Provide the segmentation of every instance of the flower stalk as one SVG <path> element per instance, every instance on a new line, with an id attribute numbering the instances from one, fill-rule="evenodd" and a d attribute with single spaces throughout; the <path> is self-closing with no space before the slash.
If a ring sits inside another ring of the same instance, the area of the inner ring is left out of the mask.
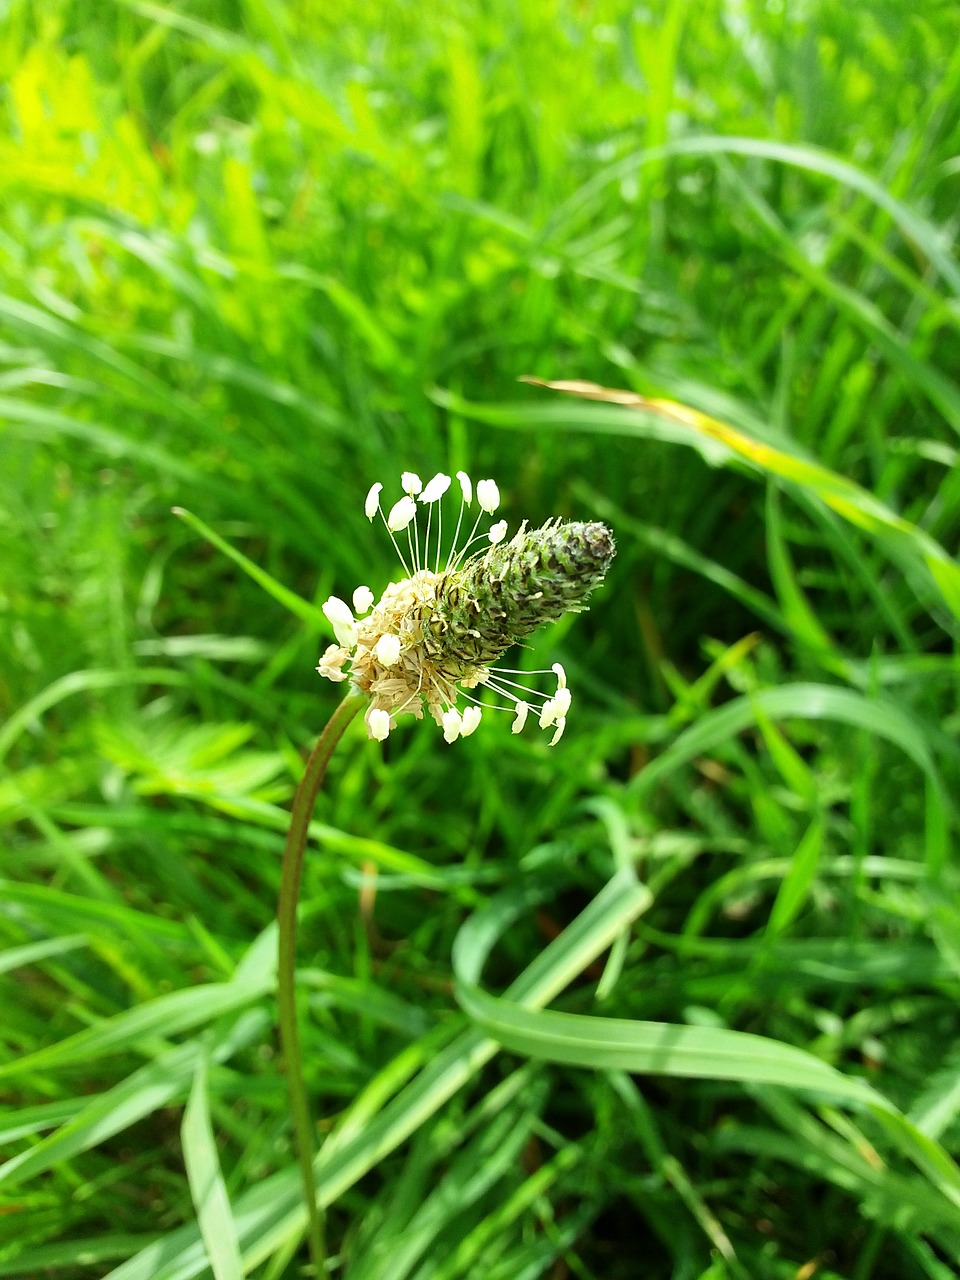
<path id="1" fill-rule="evenodd" d="M 321 1280 L 325 1266 L 324 1223 L 318 1205 L 313 1169 L 314 1140 L 297 1019 L 295 974 L 296 968 L 297 913 L 306 844 L 316 801 L 332 755 L 344 732 L 366 701 L 362 694 L 350 693 L 341 702 L 329 719 L 308 760 L 294 799 L 283 858 L 278 906 L 278 1013 L 281 1047 L 287 1079 L 292 1119 L 308 1217 L 308 1243 L 315 1274 Z"/>

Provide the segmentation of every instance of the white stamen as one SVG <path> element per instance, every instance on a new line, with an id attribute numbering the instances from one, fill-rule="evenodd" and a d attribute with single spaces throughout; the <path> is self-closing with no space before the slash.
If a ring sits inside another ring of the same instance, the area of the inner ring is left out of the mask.
<path id="1" fill-rule="evenodd" d="M 551 669 L 556 675 L 558 679 L 558 689 L 565 689 L 567 685 L 564 667 L 559 663 L 554 663 Z"/>
<path id="2" fill-rule="evenodd" d="M 322 611 L 331 623 L 342 622 L 348 624 L 353 624 L 354 616 L 349 606 L 341 599 L 335 596 L 331 596 L 322 604 Z"/>
<path id="3" fill-rule="evenodd" d="M 478 482 L 476 488 L 477 499 L 481 508 L 489 514 L 495 513 L 500 504 L 500 495 L 498 487 L 495 481 L 491 479 L 485 479 Z"/>
<path id="4" fill-rule="evenodd" d="M 550 699 L 545 704 L 541 711 L 539 718 L 539 725 L 541 729 L 545 728 L 555 723 L 559 717 L 559 709 L 554 699 Z"/>
<path id="5" fill-rule="evenodd" d="M 549 700 L 549 695 L 538 690 L 530 688 L 525 684 L 504 678 L 500 673 L 500 669 L 492 668 L 488 670 L 484 682 L 504 696 L 516 701 L 516 697 L 508 691 L 507 686 L 523 690 L 530 698 Z M 541 674 L 533 672 L 531 674 Z"/>
<path id="6" fill-rule="evenodd" d="M 460 734 L 462 725 L 462 718 L 459 712 L 455 708 L 451 708 L 442 715 L 443 736 L 446 742 L 452 744 Z"/>
<path id="7" fill-rule="evenodd" d="M 370 709 L 365 717 L 367 725 L 368 737 L 375 740 L 382 741 L 386 739 L 391 729 L 390 715 L 387 711 L 380 709 Z"/>
<path id="8" fill-rule="evenodd" d="M 392 508 L 387 519 L 387 526 L 392 533 L 405 529 L 416 516 L 416 504 L 413 498 L 409 496 L 404 496 Z"/>
<path id="9" fill-rule="evenodd" d="M 324 677 L 334 682 L 342 682 L 349 677 L 342 669 L 343 664 L 350 659 L 350 652 L 334 643 L 326 648 L 316 669 Z"/>
<path id="10" fill-rule="evenodd" d="M 456 476 L 460 485 L 464 503 L 469 506 L 472 501 L 472 483 L 470 478 L 464 471 L 457 471 Z"/>
<path id="11" fill-rule="evenodd" d="M 322 606 L 322 611 L 332 625 L 338 644 L 351 649 L 357 643 L 357 630 L 352 612 L 347 604 L 338 597 L 332 596 Z"/>
<path id="12" fill-rule="evenodd" d="M 403 472 L 401 478 L 401 487 L 406 494 L 412 496 L 420 493 L 422 486 L 422 482 L 419 476 L 411 472 Z"/>
<path id="13" fill-rule="evenodd" d="M 555 732 L 554 733 L 549 744 L 551 746 L 555 745 L 563 734 L 565 727 L 565 718 L 561 717 L 556 722 Z"/>
<path id="14" fill-rule="evenodd" d="M 387 633 L 381 636 L 374 647 L 374 652 L 377 659 L 384 667 L 393 667 L 399 660 L 401 649 L 401 642 L 398 636 Z"/>
<path id="15" fill-rule="evenodd" d="M 529 710 L 528 704 L 522 700 L 518 700 L 515 711 L 515 717 L 511 729 L 512 733 L 516 734 L 521 732 L 526 721 Z"/>
<path id="16" fill-rule="evenodd" d="M 460 732 L 460 737 L 466 737 L 473 733 L 478 726 L 482 716 L 482 712 L 480 706 L 466 706 L 462 716 L 462 721 Z"/>
<path id="17" fill-rule="evenodd" d="M 450 486 L 452 478 L 442 473 L 437 473 L 427 484 L 419 498 L 420 503 L 434 503 L 440 499 Z"/>
<path id="18" fill-rule="evenodd" d="M 552 700 L 557 710 L 557 720 L 561 719 L 565 717 L 569 709 L 571 702 L 571 691 L 564 686 L 559 689 Z"/>
<path id="19" fill-rule="evenodd" d="M 374 595 L 371 589 L 364 585 L 356 588 L 352 595 L 353 610 L 356 615 L 362 615 L 369 611 L 374 601 Z"/>
<path id="20" fill-rule="evenodd" d="M 501 520 L 493 525 L 488 532 L 488 537 L 491 544 L 496 545 L 503 541 L 507 530 L 507 520 Z"/>
<path id="21" fill-rule="evenodd" d="M 372 521 L 379 509 L 380 504 L 379 497 L 383 487 L 382 483 L 377 483 L 373 484 L 366 497 L 364 510 L 368 520 Z"/>

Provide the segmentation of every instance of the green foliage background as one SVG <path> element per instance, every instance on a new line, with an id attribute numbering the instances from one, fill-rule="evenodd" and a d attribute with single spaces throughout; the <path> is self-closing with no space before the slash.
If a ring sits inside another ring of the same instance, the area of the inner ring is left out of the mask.
<path id="1" fill-rule="evenodd" d="M 566 736 L 555 749 L 490 714 L 472 739 L 449 749 L 429 724 L 400 727 L 382 749 L 351 730 L 319 804 L 301 917 L 303 1022 L 334 1273 L 358 1280 L 819 1277 L 882 1280 L 954 1277 L 960 1246 L 957 858 L 960 468 L 958 189 L 960 167 L 960 7 L 950 2 L 719 0 L 320 3 L 316 0 L 8 0 L 0 6 L 0 815 L 3 826 L 0 1276 L 159 1280 L 303 1275 L 302 1210 L 274 1029 L 274 911 L 286 813 L 306 753 L 337 698 L 312 670 L 326 635 L 315 605 L 397 573 L 386 539 L 361 511 L 371 481 L 459 469 L 499 479 L 509 519 L 603 518 L 616 530 L 620 555 L 589 613 L 537 637 L 525 664 L 565 663 L 576 697 Z M 725 437 L 520 385 L 522 375 L 587 380 L 688 404 L 736 431 Z M 293 612 L 170 513 L 183 505 L 303 601 Z"/>

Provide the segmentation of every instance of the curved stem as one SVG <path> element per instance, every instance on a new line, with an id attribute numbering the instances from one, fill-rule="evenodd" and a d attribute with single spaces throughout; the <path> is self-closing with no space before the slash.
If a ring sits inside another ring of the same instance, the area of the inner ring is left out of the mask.
<path id="1" fill-rule="evenodd" d="M 305 850 L 315 803 L 331 757 L 345 730 L 366 700 L 362 694 L 348 694 L 332 714 L 309 757 L 293 802 L 283 858 L 277 914 L 279 931 L 278 950 L 278 1014 L 281 1045 L 287 1078 L 292 1118 L 308 1216 L 308 1242 L 317 1280 L 322 1280 L 325 1267 L 324 1227 L 318 1206 L 313 1170 L 313 1133 L 298 1030 L 295 987 L 297 912 Z"/>

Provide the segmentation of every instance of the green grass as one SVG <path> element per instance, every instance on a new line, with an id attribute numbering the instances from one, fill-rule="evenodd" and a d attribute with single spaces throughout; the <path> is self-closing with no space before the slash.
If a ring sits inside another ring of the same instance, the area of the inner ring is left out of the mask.
<path id="1" fill-rule="evenodd" d="M 603 518 L 616 531 L 619 556 L 588 613 L 537 635 L 523 664 L 565 663 L 576 702 L 559 746 L 490 714 L 473 737 L 449 749 L 430 724 L 403 725 L 381 749 L 353 725 L 333 761 L 312 829 L 300 920 L 301 1018 L 332 1274 L 355 1280 L 947 1280 L 960 1252 L 960 918 L 956 840 L 960 785 L 960 381 L 960 262 L 955 247 L 960 161 L 960 10 L 953 4 L 723 2 L 411 4 L 259 0 L 12 0 L 0 9 L 0 988 L 0 1277 L 289 1280 L 306 1273 L 305 1218 L 276 1032 L 274 915 L 289 804 L 308 753 L 338 694 L 312 670 L 328 635 L 319 602 L 397 576 L 390 544 L 361 510 L 368 485 L 408 469 L 496 476 L 508 519 Z M 645 407 L 592 402 L 518 383 L 520 376 L 593 382 L 698 411 L 686 424 Z"/>

